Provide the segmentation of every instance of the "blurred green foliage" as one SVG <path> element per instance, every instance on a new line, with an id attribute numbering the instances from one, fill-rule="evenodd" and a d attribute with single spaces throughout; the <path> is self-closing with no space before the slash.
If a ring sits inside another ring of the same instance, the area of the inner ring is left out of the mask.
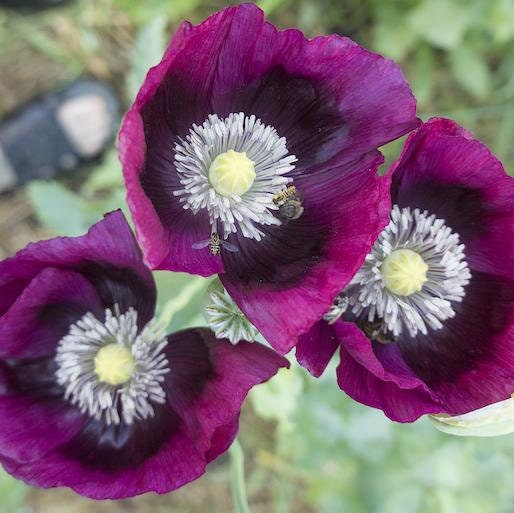
<path id="1" fill-rule="evenodd" d="M 412 425 L 394 425 L 379 412 L 356 404 L 338 391 L 333 364 L 317 382 L 295 364 L 290 371 L 283 371 L 272 381 L 253 390 L 250 401 L 257 415 L 276 424 L 273 451 L 262 449 L 259 443 L 247 448 L 255 456 L 250 463 L 249 488 L 256 498 L 265 482 L 273 498 L 272 513 L 307 512 L 334 513 L 512 513 L 514 509 L 514 435 L 490 439 L 460 439 L 439 433 L 424 419 Z M 456 118 L 491 146 L 510 170 L 514 172 L 514 0 L 262 0 L 258 2 L 278 26 L 299 26 L 308 34 L 335 32 L 350 36 L 364 46 L 399 61 L 418 99 L 420 117 L 442 115 Z M 64 9 L 43 13 L 38 19 L 0 11 L 0 56 L 12 50 L 11 41 L 23 42 L 64 68 L 64 75 L 71 78 L 87 71 L 111 80 L 128 105 L 134 97 L 149 67 L 158 63 L 170 34 L 183 17 L 196 22 L 224 4 L 220 1 L 188 0 L 84 0 Z M 120 207 L 126 210 L 120 166 L 113 148 L 99 166 L 89 169 L 85 181 L 32 183 L 27 189 L 39 220 L 51 232 L 65 236 L 82 233 L 105 212 Z M 156 272 L 159 295 L 158 313 L 172 331 L 204 323 L 200 311 L 209 280 L 186 275 Z M 9 478 L 0 475 L 0 513 L 21 513 L 25 487 Z M 123 29 L 119 38 L 122 53 L 109 60 L 104 46 L 106 34 L 112 36 L 119 27 Z M 397 157 L 401 145 L 397 142 L 384 148 L 389 161 Z M 122 59 L 121 83 L 109 66 Z"/>
<path id="2" fill-rule="evenodd" d="M 411 425 L 394 424 L 380 412 L 357 404 L 341 393 L 335 383 L 335 362 L 327 370 L 320 380 L 315 380 L 296 365 L 288 373 L 284 371 L 276 378 L 252 391 L 252 403 L 258 403 L 256 411 L 277 420 L 279 428 L 276 432 L 276 449 L 274 453 L 258 452 L 255 473 L 270 472 L 274 475 L 272 492 L 281 506 L 280 513 L 293 513 L 292 497 L 300 508 L 312 505 L 318 513 L 480 513 L 509 513 L 514 511 L 514 435 L 490 439 L 453 437 L 436 431 L 426 418 Z M 284 495 L 289 501 L 279 501 Z M 244 444 L 244 432 L 240 435 Z"/>
<path id="3" fill-rule="evenodd" d="M 4 473 L 0 470 L 0 513 L 30 513 L 30 510 L 24 506 L 24 502 L 26 493 L 26 489 L 25 485 Z"/>
<path id="4" fill-rule="evenodd" d="M 400 0 L 393 2 L 373 2 L 375 12 L 371 34 L 371 45 L 373 49 L 399 61 L 402 65 L 417 97 L 422 118 L 432 115 L 452 117 L 467 126 L 488 143 L 504 162 L 508 170 L 514 172 L 514 49 L 514 0 Z"/>

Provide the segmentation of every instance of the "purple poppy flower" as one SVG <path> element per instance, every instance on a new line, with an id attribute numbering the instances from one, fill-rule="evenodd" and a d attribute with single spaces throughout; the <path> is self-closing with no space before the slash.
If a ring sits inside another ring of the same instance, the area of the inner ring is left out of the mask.
<path id="1" fill-rule="evenodd" d="M 133 496 L 147 491 L 168 492 L 200 476 L 209 462 L 227 449 L 236 435 L 240 408 L 246 394 L 252 386 L 267 379 L 288 362 L 260 344 L 239 343 L 236 348 L 226 340 L 219 340 L 207 329 L 192 329 L 165 336 L 153 320 L 156 296 L 155 286 L 151 273 L 142 262 L 142 256 L 123 214 L 115 212 L 108 215 L 84 236 L 76 238 L 58 238 L 30 245 L 15 256 L 0 263 L 0 461 L 11 474 L 31 484 L 43 487 L 68 486 L 83 495 L 97 499 Z"/>
<path id="2" fill-rule="evenodd" d="M 261 333 L 281 352 L 288 351 L 330 305 L 335 294 L 352 278 L 387 220 L 380 205 L 388 195 L 384 182 L 375 175 L 382 158 L 376 148 L 416 128 L 415 100 L 401 72 L 393 62 L 363 49 L 349 39 L 335 35 L 308 40 L 298 29 L 278 30 L 264 19 L 262 11 L 254 5 L 244 4 L 222 10 L 196 27 L 184 22 L 171 42 L 160 64 L 151 69 L 121 128 L 119 145 L 130 207 L 147 264 L 153 268 L 194 273 L 207 276 L 218 272 L 228 292 Z"/>
<path id="3" fill-rule="evenodd" d="M 408 138 L 402 155 L 392 170 L 392 207 L 390 224 L 381 234 L 360 270 L 325 318 L 331 323 L 321 322 L 298 344 L 298 359 L 315 374 L 319 376 L 339 345 L 341 361 L 337 373 L 340 387 L 359 402 L 382 409 L 391 419 L 406 422 L 428 413 L 462 414 L 508 398 L 514 390 L 514 179 L 506 175 L 501 164 L 486 147 L 453 121 L 435 117 Z"/>

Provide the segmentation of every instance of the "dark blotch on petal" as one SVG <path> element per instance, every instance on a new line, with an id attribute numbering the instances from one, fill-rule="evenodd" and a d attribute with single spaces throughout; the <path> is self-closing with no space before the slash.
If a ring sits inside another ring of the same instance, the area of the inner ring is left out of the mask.
<path id="1" fill-rule="evenodd" d="M 313 266 L 324 257 L 324 250 L 325 242 L 330 235 L 327 231 L 320 229 L 324 224 L 319 221 L 313 210 L 306 209 L 303 214 L 298 220 L 286 221 L 280 226 L 261 227 L 266 236 L 260 241 L 245 238 L 239 234 L 233 235 L 228 239 L 239 248 L 239 252 L 232 252 L 222 251 L 223 260 L 225 269 L 230 278 L 250 287 L 259 287 L 263 282 L 272 289 L 280 289 L 297 284 L 303 280 Z"/>
<path id="2" fill-rule="evenodd" d="M 112 309 L 116 303 L 119 307 L 122 314 L 132 307 L 138 312 L 138 325 L 140 329 L 154 317 L 154 307 L 156 300 L 156 289 L 154 283 L 151 288 L 134 269 L 128 268 L 119 268 L 106 263 L 91 262 L 87 262 L 80 267 L 80 271 L 94 286 L 105 307 Z"/>
<path id="3" fill-rule="evenodd" d="M 176 414 L 164 405 L 154 405 L 155 416 L 142 421 L 137 421 L 130 425 L 123 422 L 118 425 L 106 425 L 104 421 L 91 419 L 81 432 L 65 446 L 61 450 L 65 456 L 79 461 L 84 465 L 94 469 L 114 472 L 128 468 L 134 468 L 141 464 L 157 452 L 179 427 L 180 421 Z"/>
<path id="4" fill-rule="evenodd" d="M 514 284 L 474 271 L 470 282 L 466 288 L 466 295 L 461 303 L 452 303 L 456 313 L 454 318 L 446 320 L 442 329 L 430 331 L 428 335 L 418 334 L 414 339 L 405 334 L 399 340 L 403 357 L 410 367 L 431 387 L 435 389 L 446 384 L 457 382 L 461 375 L 474 370 L 479 362 L 493 359 L 498 349 L 492 342 L 495 336 L 507 330 L 512 314 L 514 299 Z"/>
<path id="5" fill-rule="evenodd" d="M 169 336 L 168 343 L 165 353 L 170 365 L 171 370 L 166 379 L 166 388 L 168 396 L 168 400 L 174 409 L 178 411 L 192 403 L 202 392 L 207 383 L 215 377 L 215 372 L 210 351 L 211 337 L 210 332 L 198 329 L 196 330 L 185 330 Z"/>
<path id="6" fill-rule="evenodd" d="M 3 370 L 3 375 L 5 391 L 5 395 L 16 394 L 28 394 L 37 399 L 44 400 L 54 398 L 62 398 L 64 391 L 60 385 L 56 381 L 55 373 L 57 369 L 57 365 L 53 357 L 27 360 L 7 361 L 0 361 L 0 366 Z"/>
<path id="7" fill-rule="evenodd" d="M 485 232 L 486 228 L 483 221 L 486 215 L 485 200 L 481 191 L 458 184 L 449 184 L 431 179 L 427 173 L 426 178 L 417 179 L 416 186 L 408 190 L 408 194 L 403 193 L 401 184 L 393 179 L 392 186 L 392 202 L 402 208 L 409 207 L 427 211 L 431 215 L 444 220 L 446 225 L 459 235 L 462 243 L 479 236 Z"/>
<path id="8" fill-rule="evenodd" d="M 288 73 L 283 67 L 279 66 L 240 89 L 231 94 L 231 98 L 223 101 L 223 117 L 233 112 L 243 112 L 247 115 L 253 114 L 267 125 L 273 126 L 279 135 L 286 138 L 288 151 L 298 158 L 296 174 L 310 166 L 320 163 L 325 163 L 339 151 L 340 141 L 347 136 L 349 129 L 336 105 L 336 99 L 321 82 Z"/>

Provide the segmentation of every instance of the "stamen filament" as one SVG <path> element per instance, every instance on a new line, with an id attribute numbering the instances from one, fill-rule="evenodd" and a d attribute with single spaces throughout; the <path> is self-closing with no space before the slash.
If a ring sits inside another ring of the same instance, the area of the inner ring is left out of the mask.
<path id="1" fill-rule="evenodd" d="M 169 371 L 169 364 L 163 351 L 168 342 L 154 319 L 141 330 L 137 327 L 138 313 L 132 308 L 121 314 L 116 304 L 113 313 L 108 307 L 105 311 L 105 318 L 102 322 L 89 312 L 70 327 L 69 332 L 59 343 L 55 360 L 58 366 L 56 373 L 58 383 L 64 387 L 64 397 L 97 420 L 103 419 L 107 424 L 119 424 L 123 421 L 128 424 L 154 415 L 153 403 L 165 403 L 165 394 L 163 386 L 164 377 Z"/>
<path id="2" fill-rule="evenodd" d="M 452 318 L 456 314 L 452 303 L 462 301 L 466 287 L 472 277 L 465 259 L 464 245 L 460 244 L 459 236 L 446 226 L 445 221 L 420 210 L 393 206 L 390 224 L 380 235 L 360 270 L 325 317 L 328 322 L 333 322 L 346 313 L 361 323 L 374 324 L 381 323 L 380 332 L 394 338 L 402 334 L 406 329 L 412 338 L 419 333 L 427 334 L 429 329 L 442 329 L 445 320 Z M 393 271 L 387 266 L 393 258 L 407 256 L 409 269 L 398 267 Z M 400 282 L 395 281 L 400 276 Z"/>

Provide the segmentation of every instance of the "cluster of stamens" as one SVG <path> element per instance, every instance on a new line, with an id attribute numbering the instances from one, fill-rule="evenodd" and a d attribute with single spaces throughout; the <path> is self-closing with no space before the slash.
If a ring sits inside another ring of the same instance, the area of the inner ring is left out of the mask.
<path id="1" fill-rule="evenodd" d="M 280 208 L 273 202 L 273 197 L 287 186 L 292 180 L 287 174 L 293 170 L 296 157 L 288 153 L 285 138 L 279 136 L 273 127 L 265 125 L 253 115 L 247 116 L 243 113 L 233 113 L 223 120 L 213 114 L 200 126 L 194 125 L 187 136 L 175 145 L 175 165 L 183 188 L 175 191 L 185 209 L 190 209 L 194 214 L 205 210 L 210 218 L 211 233 L 219 233 L 224 240 L 232 233 L 240 232 L 244 237 L 259 240 L 265 235 L 259 227 L 265 225 L 281 225 L 281 220 L 273 214 Z"/>
<path id="2" fill-rule="evenodd" d="M 141 330 L 137 327 L 138 313 L 132 308 L 121 314 L 116 304 L 113 312 L 106 308 L 104 320 L 97 319 L 93 314 L 88 313 L 70 327 L 68 334 L 62 338 L 58 346 L 56 360 L 58 367 L 56 373 L 57 381 L 64 389 L 65 398 L 79 407 L 81 411 L 98 420 L 102 419 L 108 424 L 132 423 L 136 420 L 145 419 L 154 415 L 153 404 L 163 404 L 166 397 L 163 386 L 164 377 L 169 371 L 169 365 L 163 351 L 168 342 L 154 320 L 149 323 Z"/>
<path id="3" fill-rule="evenodd" d="M 258 335 L 258 332 L 241 311 L 226 291 L 221 291 L 215 290 L 210 293 L 210 303 L 205 306 L 205 315 L 209 326 L 219 339 L 225 338 L 229 339 L 231 343 L 235 345 L 240 341 L 255 341 Z"/>
<path id="4" fill-rule="evenodd" d="M 458 235 L 445 225 L 445 221 L 420 210 L 393 206 L 390 224 L 383 230 L 361 268 L 346 289 L 337 299 L 333 307 L 325 316 L 325 320 L 332 323 L 347 312 L 363 326 L 367 327 L 391 340 L 407 331 L 412 338 L 418 333 L 427 334 L 428 329 L 441 329 L 445 320 L 455 316 L 453 303 L 462 301 L 465 294 L 465 288 L 471 277 L 465 258 L 464 245 L 460 244 Z"/>

